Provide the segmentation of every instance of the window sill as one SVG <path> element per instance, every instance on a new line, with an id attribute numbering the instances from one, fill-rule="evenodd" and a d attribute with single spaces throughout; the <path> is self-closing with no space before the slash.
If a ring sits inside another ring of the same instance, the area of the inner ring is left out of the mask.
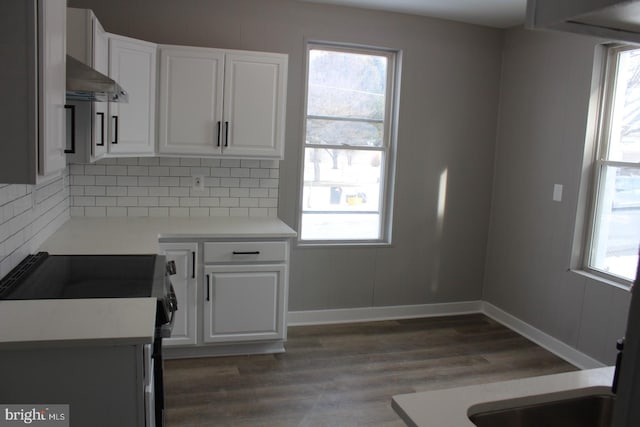
<path id="1" fill-rule="evenodd" d="M 601 276 L 590 272 L 585 270 L 577 269 L 569 269 L 569 271 L 573 273 L 607 285 L 613 286 L 620 289 L 628 291 L 632 290 L 631 289 L 631 285 L 624 282 L 618 281 Z"/>
<path id="2" fill-rule="evenodd" d="M 352 242 L 326 241 L 322 242 L 318 241 L 312 241 L 308 242 L 302 241 L 296 241 L 296 247 L 306 249 L 313 249 L 336 248 L 389 248 L 393 246 L 391 242 Z"/>

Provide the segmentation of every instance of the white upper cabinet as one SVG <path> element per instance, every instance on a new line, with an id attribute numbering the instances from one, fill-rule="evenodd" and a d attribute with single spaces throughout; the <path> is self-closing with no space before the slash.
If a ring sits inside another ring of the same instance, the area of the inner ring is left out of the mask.
<path id="1" fill-rule="evenodd" d="M 39 36 L 39 56 L 41 77 L 39 81 L 39 119 L 38 176 L 36 182 L 46 180 L 52 176 L 56 176 L 66 165 L 65 151 L 66 134 L 65 123 L 66 71 L 66 0 L 39 0 L 38 5 L 38 13 L 40 29 Z"/>
<path id="2" fill-rule="evenodd" d="M 283 157 L 287 69 L 287 56 L 282 54 L 247 52 L 177 46 L 160 46 L 160 110 L 159 154 L 228 156 L 246 158 L 266 158 L 279 159 Z"/>
<path id="3" fill-rule="evenodd" d="M 285 106 L 287 71 L 287 55 L 234 52 L 226 54 L 225 71 L 224 116 L 224 149 L 225 154 L 241 157 L 248 156 L 283 158 L 285 119 Z"/>
<path id="4" fill-rule="evenodd" d="M 108 35 L 92 11 L 87 9 L 67 8 L 67 54 L 94 68 L 105 75 L 109 75 L 109 52 Z M 90 147 L 86 147 L 86 144 L 77 144 L 77 154 L 70 158 L 80 161 L 94 161 L 104 157 L 107 151 L 107 132 L 108 102 L 81 102 L 73 104 L 79 109 L 88 107 L 90 116 L 88 134 L 91 140 Z M 87 125 L 82 121 L 76 121 L 76 126 L 81 127 Z"/>
<path id="5" fill-rule="evenodd" d="M 223 92 L 224 53 L 212 49 L 171 46 L 160 46 L 160 85 L 159 152 L 164 154 L 221 155 L 221 132 Z"/>
<path id="6" fill-rule="evenodd" d="M 157 45 L 149 42 L 107 33 L 91 10 L 70 8 L 67 12 L 67 34 L 69 41 L 67 53 L 116 81 L 127 91 L 129 98 L 127 103 L 105 102 L 84 102 L 74 103 L 78 109 L 91 108 L 90 124 L 80 123 L 75 124 L 81 129 L 86 126 L 90 127 L 87 132 L 91 140 L 88 148 L 79 143 L 78 154 L 72 159 L 82 161 L 94 161 L 103 157 L 153 155 L 155 151 L 155 127 L 157 58 L 156 57 Z"/>
<path id="7" fill-rule="evenodd" d="M 156 80 L 156 44 L 112 34 L 108 34 L 109 42 L 109 75 L 125 89 L 129 98 L 127 103 L 109 103 L 108 150 L 109 155 L 114 154 L 141 155 L 153 155 L 155 150 L 155 102 Z"/>
<path id="8" fill-rule="evenodd" d="M 0 124 L 3 136 L 0 146 L 0 183 L 23 183 L 34 184 L 59 176 L 65 165 L 64 145 L 65 141 L 65 106 L 66 79 L 65 75 L 66 33 L 66 0 L 3 0 L 0 5 L 0 61 L 7 66 L 0 67 L 0 94 L 3 100 L 0 106 Z"/>

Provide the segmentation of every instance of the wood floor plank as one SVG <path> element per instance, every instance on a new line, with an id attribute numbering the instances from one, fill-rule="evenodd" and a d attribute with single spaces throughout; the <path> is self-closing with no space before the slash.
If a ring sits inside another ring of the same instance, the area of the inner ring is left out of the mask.
<path id="1" fill-rule="evenodd" d="M 405 425 L 390 407 L 392 395 L 571 371 L 576 368 L 484 315 L 469 315 L 345 324 L 289 327 L 285 354 L 173 360 L 165 361 L 165 389 L 167 401 L 167 423 L 169 427 L 208 426 L 286 427 L 291 426 L 380 426 L 397 427 Z"/>

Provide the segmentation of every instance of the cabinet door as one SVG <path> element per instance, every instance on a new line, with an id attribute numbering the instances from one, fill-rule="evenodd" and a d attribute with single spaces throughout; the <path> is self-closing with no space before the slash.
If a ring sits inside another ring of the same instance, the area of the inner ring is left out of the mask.
<path id="1" fill-rule="evenodd" d="M 65 122 L 66 69 L 66 0 L 39 0 L 38 5 L 38 15 L 40 28 L 39 37 L 39 50 L 38 54 L 39 64 L 39 115 L 38 170 L 40 177 L 45 179 L 52 175 L 57 175 L 65 166 L 64 145 L 66 141 Z"/>
<path id="2" fill-rule="evenodd" d="M 97 160 L 103 157 L 107 151 L 107 146 L 106 142 L 107 138 L 108 103 L 104 102 L 92 102 L 92 113 L 93 117 L 92 126 L 92 145 L 91 160 Z M 92 27 L 92 44 L 93 68 L 107 76 L 109 72 L 109 39 L 107 34 L 98 20 L 94 16 L 91 23 Z"/>
<path id="3" fill-rule="evenodd" d="M 160 53 L 159 152 L 164 154 L 205 155 L 215 155 L 221 152 L 222 93 L 224 53 L 216 49 L 196 48 L 176 46 L 160 46 Z"/>
<path id="4" fill-rule="evenodd" d="M 198 245 L 195 243 L 160 243 L 161 252 L 166 256 L 167 261 L 174 260 L 176 265 L 176 274 L 170 277 L 178 302 L 178 310 L 175 314 L 176 318 L 171 338 L 163 339 L 163 345 L 171 346 L 195 344 L 197 333 L 196 320 L 197 310 L 196 305 L 197 273 Z"/>
<path id="5" fill-rule="evenodd" d="M 224 130 L 225 138 L 223 153 L 227 155 L 253 157 L 283 158 L 287 70 L 287 56 L 279 54 L 243 52 L 234 52 L 226 54 L 225 63 Z"/>
<path id="6" fill-rule="evenodd" d="M 156 45 L 151 43 L 112 34 L 108 34 L 109 40 L 109 76 L 117 82 L 128 92 L 129 98 L 127 103 L 109 103 L 109 129 L 108 150 L 110 154 L 150 155 L 154 154 L 155 122 L 156 60 Z"/>
<path id="7" fill-rule="evenodd" d="M 257 265 L 253 266 L 206 266 L 203 297 L 203 342 L 227 342 L 281 339 L 285 337 L 284 320 L 284 312 L 286 308 L 285 283 L 285 265 Z"/>

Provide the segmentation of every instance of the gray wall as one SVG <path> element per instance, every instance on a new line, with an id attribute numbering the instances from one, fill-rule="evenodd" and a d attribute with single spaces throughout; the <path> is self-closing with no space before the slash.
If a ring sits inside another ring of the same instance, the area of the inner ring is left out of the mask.
<path id="1" fill-rule="evenodd" d="M 434 19 L 283 0 L 110 0 L 70 0 L 70 6 L 92 8 L 107 31 L 162 43 L 282 52 L 289 54 L 288 104 L 285 159 L 280 166 L 279 217 L 296 229 L 301 153 L 305 40 L 312 39 L 387 47 L 403 51 L 397 173 L 392 247 L 344 249 L 292 248 L 290 310 L 301 310 L 450 302 L 480 299 L 482 292 L 490 207 L 502 40 L 503 33 L 498 30 Z M 442 232 L 438 234 L 436 215 L 439 175 L 448 170 L 447 203 Z"/>
<path id="2" fill-rule="evenodd" d="M 615 340 L 624 335 L 630 294 L 626 291 L 568 270 L 580 265 L 573 246 L 574 237 L 579 240 L 582 230 L 577 224 L 588 202 L 587 198 L 580 195 L 580 182 L 591 180 L 588 151 L 584 141 L 589 141 L 589 105 L 597 94 L 591 87 L 598 40 L 584 36 L 515 29 L 506 32 L 503 59 L 495 175 L 484 294 L 484 299 L 522 320 L 601 361 L 614 362 Z M 560 203 L 552 201 L 553 187 L 556 183 L 564 185 L 564 199 Z"/>

